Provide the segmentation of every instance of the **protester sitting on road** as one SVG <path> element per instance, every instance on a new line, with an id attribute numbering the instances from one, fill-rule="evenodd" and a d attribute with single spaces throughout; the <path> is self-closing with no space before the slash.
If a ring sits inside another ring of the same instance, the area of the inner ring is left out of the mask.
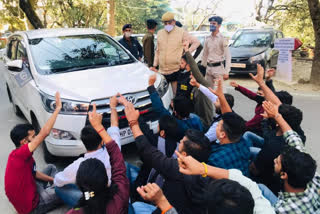
<path id="1" fill-rule="evenodd" d="M 123 34 L 123 38 L 119 40 L 119 43 L 129 51 L 137 60 L 141 61 L 143 55 L 143 51 L 141 46 L 137 39 L 131 36 L 132 34 L 132 25 L 130 24 L 125 24 L 122 29 Z"/>
<path id="2" fill-rule="evenodd" d="M 211 144 L 211 154 L 208 161 L 208 164 L 226 169 L 239 169 L 245 176 L 249 176 L 250 144 L 242 136 L 245 131 L 245 122 L 243 118 L 232 111 L 224 95 L 223 91 L 222 80 L 218 80 L 218 86 L 215 91 L 210 88 L 208 89 L 219 98 L 221 111 L 221 119 L 218 123 L 216 128 L 216 132 L 217 140 Z"/>
<path id="3" fill-rule="evenodd" d="M 108 186 L 108 175 L 104 164 L 99 160 L 95 158 L 90 158 L 82 162 L 80 165 L 76 175 L 76 183 L 83 195 L 78 205 L 83 208 L 79 210 L 69 210 L 68 214 L 82 213 L 87 214 L 103 213 L 112 214 L 128 214 L 129 194 L 129 182 L 126 176 L 126 169 L 123 157 L 118 144 L 110 137 L 102 124 L 102 115 L 96 112 L 96 106 L 94 103 L 92 112 L 89 112 L 89 120 L 91 125 L 100 136 L 105 144 L 105 146 L 110 158 L 111 170 L 111 184 Z"/>
<path id="4" fill-rule="evenodd" d="M 163 115 L 159 120 L 158 131 L 155 135 L 150 128 L 148 124 L 146 124 L 142 116 L 139 117 L 139 125 L 143 133 L 147 138 L 151 145 L 155 147 L 169 158 L 173 156 L 175 157 L 174 151 L 178 149 L 178 144 L 179 140 L 178 140 L 176 135 L 178 126 L 176 119 L 172 116 L 168 115 Z M 163 177 L 159 173 L 159 172 L 152 168 L 151 164 L 143 159 L 143 157 L 140 157 L 143 163 L 141 167 L 138 175 L 135 181 L 131 192 L 132 200 L 134 201 L 140 198 L 135 189 L 140 186 L 147 184 L 148 182 L 155 183 L 161 187 L 163 186 Z"/>
<path id="5" fill-rule="evenodd" d="M 27 124 L 21 124 L 16 126 L 11 130 L 10 135 L 11 139 L 17 148 L 11 152 L 8 158 L 4 181 L 6 194 L 9 200 L 13 205 L 18 213 L 24 214 L 31 213 L 46 213 L 62 204 L 61 200 L 56 195 L 52 184 L 54 175 L 58 172 L 55 166 L 51 164 L 46 167 L 46 169 L 41 172 L 37 170 L 35 161 L 33 157 L 33 153 L 50 133 L 54 125 L 62 106 L 59 92 L 55 93 L 56 106 L 54 111 L 49 119 L 37 134 L 32 126 Z"/>
<path id="6" fill-rule="evenodd" d="M 203 201 L 208 207 L 208 213 L 216 214 L 233 213 L 241 213 L 245 214 L 249 213 L 262 214 L 269 214 L 276 213 L 268 200 L 262 196 L 262 193 L 259 188 L 258 184 L 254 182 L 242 174 L 239 170 L 233 169 L 228 170 L 207 165 L 205 163 L 201 163 L 190 156 L 183 156 L 177 151 L 179 166 L 179 171 L 184 174 L 191 175 L 197 175 L 208 176 L 216 180 L 214 180 L 209 183 L 209 185 L 204 187 L 206 190 L 203 196 Z"/>
<path id="7" fill-rule="evenodd" d="M 81 163 L 87 159 L 92 158 L 96 158 L 101 161 L 104 165 L 106 169 L 109 180 L 108 179 L 108 184 L 111 184 L 111 179 L 112 175 L 108 152 L 105 147 L 105 143 L 91 125 L 87 125 L 82 129 L 81 134 L 81 139 L 87 151 L 84 155 L 84 157 L 80 157 L 62 171 L 56 174 L 54 178 L 55 189 L 57 194 L 68 206 L 73 207 L 77 205 L 79 200 L 82 196 L 82 194 L 78 187 L 75 185 L 76 181 L 76 175 L 79 167 Z M 118 116 L 117 112 L 116 107 L 118 103 L 117 96 L 113 96 L 110 100 L 111 118 L 111 126 L 107 130 L 108 135 L 115 141 L 121 150 L 120 135 L 118 125 Z"/>
<path id="8" fill-rule="evenodd" d="M 192 75 L 190 82 L 191 85 L 199 89 L 200 92 L 207 97 L 214 106 L 215 108 L 215 115 L 213 118 L 208 130 L 205 135 L 208 137 L 209 141 L 212 142 L 216 141 L 217 139 L 216 132 L 216 128 L 220 120 L 222 119 L 221 114 L 220 102 L 217 96 L 211 92 L 208 88 L 201 84 L 197 82 L 195 78 Z M 224 95 L 230 108 L 232 109 L 234 105 L 234 98 L 231 94 L 225 93 Z"/>
<path id="9" fill-rule="evenodd" d="M 165 180 L 163 186 L 164 193 L 170 202 L 176 209 L 180 213 L 192 214 L 197 213 L 204 213 L 204 207 L 194 202 L 194 194 L 202 194 L 198 187 L 200 187 L 206 184 L 208 180 L 199 176 L 187 176 L 180 173 L 177 159 L 173 158 L 169 158 L 155 147 L 151 145 L 146 137 L 140 129 L 138 121 L 139 115 L 139 111 L 134 109 L 133 104 L 127 102 L 122 103 L 125 107 L 125 113 L 134 137 L 139 154 L 143 159 L 145 161 L 151 164 L 153 168 L 161 174 Z M 189 129 L 185 134 L 179 145 L 179 152 L 183 155 L 190 155 L 201 162 L 206 162 L 209 155 L 209 142 L 208 140 L 201 131 Z M 158 213 L 155 206 L 150 205 L 140 202 L 135 202 L 133 205 L 136 213 L 142 213 L 148 209 L 147 213 Z M 193 191 L 197 188 L 197 192 Z"/>
<path id="10" fill-rule="evenodd" d="M 265 186 L 261 188 L 265 197 L 273 204 L 275 204 L 275 209 L 277 213 L 299 213 L 310 214 L 319 213 L 320 209 L 320 196 L 319 192 L 320 186 L 320 177 L 316 172 L 317 165 L 315 160 L 307 153 L 300 137 L 289 125 L 278 111 L 277 102 L 274 103 L 269 101 L 262 103 L 267 116 L 274 119 L 281 128 L 287 145 L 288 145 L 274 161 L 274 172 L 282 181 L 283 185 L 282 190 L 279 194 L 278 198 L 267 188 Z"/>
<path id="11" fill-rule="evenodd" d="M 185 131 L 188 129 L 196 129 L 201 131 L 203 130 L 203 126 L 199 116 L 196 115 L 191 113 L 193 109 L 193 103 L 188 99 L 182 96 L 178 96 L 173 99 L 173 112 L 175 117 L 178 124 L 177 138 L 180 139 L 184 136 Z M 171 113 L 164 107 L 160 97 L 156 90 L 154 86 L 154 84 L 156 80 L 156 74 L 149 76 L 149 86 L 147 90 L 148 90 L 152 104 L 153 111 L 160 117 L 164 116 L 165 115 L 171 115 Z"/>

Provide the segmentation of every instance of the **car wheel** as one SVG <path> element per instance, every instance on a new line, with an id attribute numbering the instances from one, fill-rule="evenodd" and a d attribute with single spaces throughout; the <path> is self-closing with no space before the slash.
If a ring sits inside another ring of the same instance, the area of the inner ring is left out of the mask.
<path id="1" fill-rule="evenodd" d="M 44 160 L 48 163 L 53 163 L 57 161 L 57 156 L 52 155 L 47 148 L 46 143 L 45 141 L 42 142 L 44 154 Z M 41 129 L 39 124 L 36 118 L 32 118 L 32 124 L 34 127 L 37 134 L 39 133 Z"/>
<path id="2" fill-rule="evenodd" d="M 6 88 L 7 86 L 7 92 L 9 100 L 12 105 L 13 110 L 16 116 L 21 117 L 19 118 L 24 118 L 24 116 L 22 112 L 19 107 L 15 104 L 13 100 L 12 95 L 8 86 L 7 84 Z"/>

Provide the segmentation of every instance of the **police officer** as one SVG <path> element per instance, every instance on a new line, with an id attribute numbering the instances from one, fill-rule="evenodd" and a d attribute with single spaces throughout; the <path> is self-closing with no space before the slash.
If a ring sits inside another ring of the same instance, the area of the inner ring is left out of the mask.
<path id="1" fill-rule="evenodd" d="M 123 33 L 123 38 L 119 40 L 119 43 L 123 46 L 128 50 L 130 51 L 130 52 L 134 57 L 140 61 L 141 61 L 143 54 L 142 47 L 138 41 L 137 40 L 137 39 L 131 36 L 132 34 L 132 25 L 130 24 L 125 24 L 122 29 Z"/>
<path id="2" fill-rule="evenodd" d="M 228 40 L 219 32 L 223 19 L 218 16 L 214 16 L 210 18 L 209 17 L 211 35 L 207 38 L 204 45 L 204 49 L 202 59 L 202 65 L 206 67 L 206 74 L 205 78 L 211 83 L 212 83 L 211 88 L 214 84 L 214 80 L 221 79 L 227 80 L 229 77 L 230 68 L 231 64 L 231 57 L 228 45 Z"/>
<path id="3" fill-rule="evenodd" d="M 148 19 L 146 22 L 148 31 L 144 36 L 142 40 L 143 44 L 144 61 L 148 66 L 149 67 L 153 67 L 155 49 L 154 38 L 154 34 L 156 30 L 157 26 L 157 22 L 156 21 L 152 19 Z"/>

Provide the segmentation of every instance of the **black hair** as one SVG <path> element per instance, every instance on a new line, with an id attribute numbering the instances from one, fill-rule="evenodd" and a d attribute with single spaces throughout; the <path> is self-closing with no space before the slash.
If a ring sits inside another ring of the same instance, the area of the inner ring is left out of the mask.
<path id="1" fill-rule="evenodd" d="M 275 94 L 279 99 L 282 103 L 290 105 L 292 105 L 293 100 L 293 96 L 289 93 L 286 91 L 282 91 L 284 90 L 276 92 L 275 93 Z"/>
<path id="2" fill-rule="evenodd" d="M 151 30 L 154 29 L 157 25 L 158 23 L 153 19 L 149 19 L 146 21 L 147 27 L 150 31 Z"/>
<path id="3" fill-rule="evenodd" d="M 165 131 L 166 138 L 176 139 L 176 135 L 178 127 L 178 124 L 176 120 L 173 116 L 167 115 L 165 115 L 161 117 L 159 121 L 159 127 L 160 131 L 163 130 Z"/>
<path id="4" fill-rule="evenodd" d="M 193 104 L 191 100 L 183 96 L 176 96 L 173 100 L 174 109 L 179 116 L 183 118 L 189 117 L 189 115 L 193 110 Z"/>
<path id="5" fill-rule="evenodd" d="M 235 213 L 240 214 L 253 214 L 255 204 L 251 194 L 248 189 L 239 184 L 238 182 L 227 179 L 221 179 L 215 180 L 210 181 L 207 187 L 204 191 L 204 193 L 208 210 L 208 214 L 231 214 Z"/>
<path id="6" fill-rule="evenodd" d="M 210 154 L 210 144 L 209 140 L 204 134 L 204 133 L 198 130 L 190 129 L 188 129 L 185 133 L 185 135 L 187 139 L 182 143 L 184 144 L 183 149 L 186 153 L 194 158 L 200 162 L 207 162 Z"/>
<path id="7" fill-rule="evenodd" d="M 28 132 L 34 130 L 35 130 L 33 126 L 29 124 L 17 124 L 10 132 L 10 137 L 13 142 L 17 148 L 21 146 L 20 141 L 27 137 L 28 137 Z"/>
<path id="8" fill-rule="evenodd" d="M 306 188 L 307 184 L 312 180 L 315 174 L 317 166 L 316 161 L 308 154 L 300 151 L 295 148 L 290 146 L 286 146 L 282 152 L 281 155 L 281 163 L 282 167 L 281 171 L 287 173 L 288 179 L 288 184 L 295 188 Z"/>
<path id="9" fill-rule="evenodd" d="M 112 199 L 114 194 L 118 191 L 117 185 L 113 184 L 109 187 L 107 186 L 108 182 L 108 176 L 104 164 L 99 160 L 95 158 L 91 158 L 86 160 L 81 163 L 77 172 L 76 179 L 76 183 L 80 190 L 83 192 L 84 196 L 80 200 L 78 206 L 83 207 L 85 214 L 106 214 L 106 207 L 108 202 Z M 93 192 L 94 196 L 86 200 L 85 196 L 85 192 Z"/>
<path id="10" fill-rule="evenodd" d="M 184 53 L 184 56 L 183 54 L 181 58 L 184 59 L 187 64 L 188 64 L 186 55 Z"/>
<path id="11" fill-rule="evenodd" d="M 228 104 L 229 104 L 230 108 L 233 108 L 234 104 L 234 99 L 233 95 L 229 94 L 230 93 L 226 93 L 224 94 Z"/>
<path id="12" fill-rule="evenodd" d="M 239 141 L 241 137 L 244 133 L 246 129 L 245 122 L 243 118 L 237 114 L 233 112 L 230 112 L 222 114 L 223 125 L 222 126 L 223 130 L 225 131 L 227 136 L 231 142 L 235 142 Z"/>
<path id="13" fill-rule="evenodd" d="M 279 107 L 279 112 L 282 116 L 284 119 L 289 125 L 293 130 L 297 130 L 299 128 L 303 118 L 303 114 L 302 111 L 295 107 L 287 104 L 281 104 Z"/>
<path id="14" fill-rule="evenodd" d="M 180 21 L 176 21 L 176 26 L 181 27 L 183 27 L 182 23 Z"/>
<path id="15" fill-rule="evenodd" d="M 96 150 L 101 143 L 102 139 L 98 133 L 96 131 L 91 125 L 86 125 L 81 131 L 81 139 L 84 145 L 87 150 L 88 151 L 92 151 Z"/>

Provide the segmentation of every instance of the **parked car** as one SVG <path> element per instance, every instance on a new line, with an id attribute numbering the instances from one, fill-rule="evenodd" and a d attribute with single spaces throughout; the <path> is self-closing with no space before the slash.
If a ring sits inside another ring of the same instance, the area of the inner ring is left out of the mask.
<path id="1" fill-rule="evenodd" d="M 256 73 L 257 64 L 260 64 L 266 69 L 270 67 L 276 67 L 279 51 L 274 48 L 274 43 L 277 38 L 283 38 L 284 36 L 282 32 L 271 28 L 266 29 L 256 29 L 246 30 L 240 33 L 233 43 L 229 46 L 232 59 L 231 60 L 231 69 L 230 73 Z"/>
<path id="2" fill-rule="evenodd" d="M 144 64 L 138 61 L 126 50 L 108 35 L 98 30 L 92 29 L 42 29 L 15 33 L 9 37 L 4 60 L 6 67 L 4 74 L 8 96 L 14 110 L 18 115 L 23 114 L 29 122 L 39 130 L 45 123 L 51 115 L 55 107 L 54 93 L 60 91 L 63 107 L 50 134 L 45 140 L 44 147 L 46 160 L 51 161 L 57 156 L 77 156 L 87 151 L 80 139 L 80 130 L 89 123 L 88 116 L 92 103 L 96 103 L 98 112 L 103 114 L 103 125 L 107 128 L 110 124 L 110 115 L 109 98 L 118 92 L 124 95 L 140 112 L 153 130 L 157 132 L 157 117 L 152 113 L 151 101 L 147 90 L 148 78 L 152 73 Z M 125 118 L 123 105 L 118 105 L 117 109 L 119 116 L 119 121 L 121 140 L 122 145 L 133 142 L 132 134 Z M 164 104 L 168 109 L 172 96 L 172 91 L 165 79 L 162 75 L 159 74 L 155 84 Z"/>

